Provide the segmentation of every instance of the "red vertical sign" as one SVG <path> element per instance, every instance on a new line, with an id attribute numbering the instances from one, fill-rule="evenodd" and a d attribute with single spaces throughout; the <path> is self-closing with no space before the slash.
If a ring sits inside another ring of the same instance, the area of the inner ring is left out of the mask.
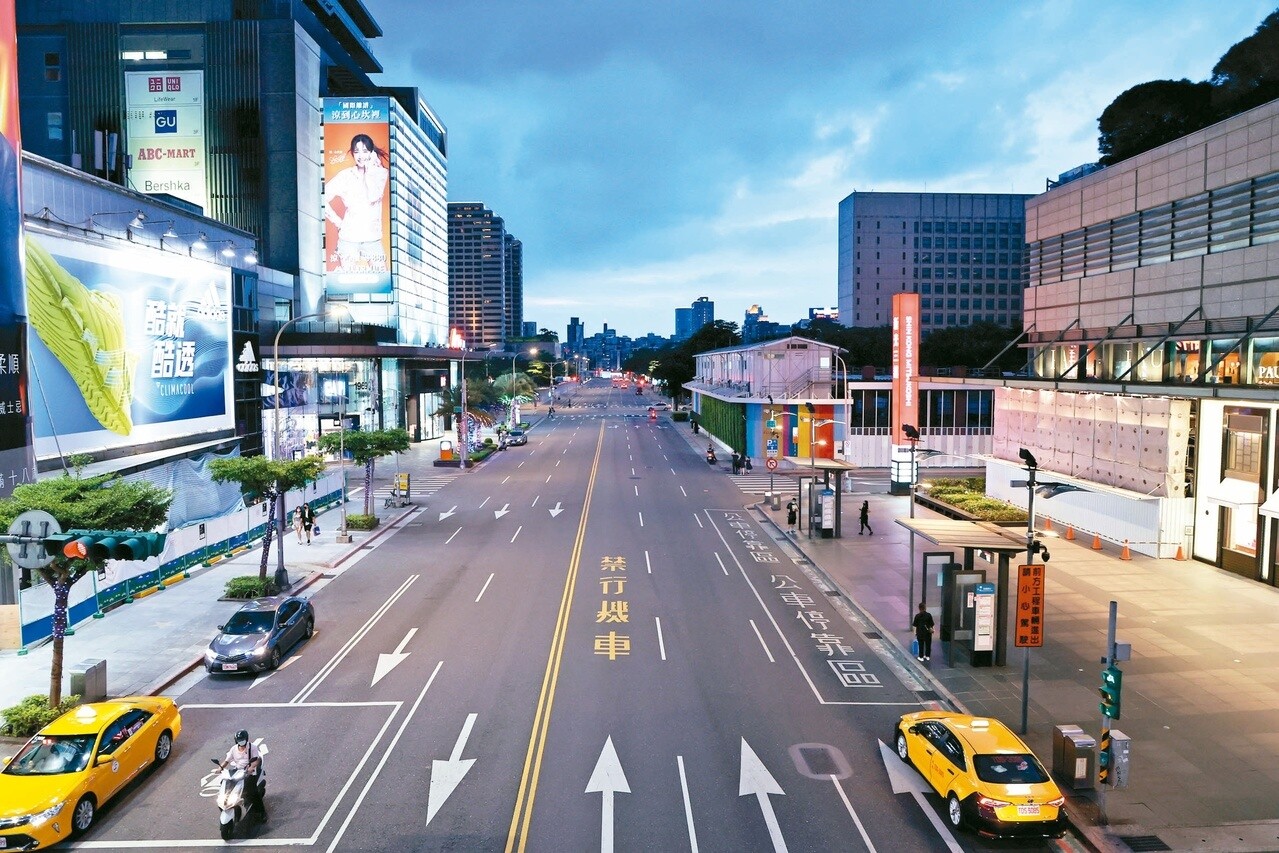
<path id="1" fill-rule="evenodd" d="M 1042 648 L 1045 608 L 1045 566 L 1041 564 L 1019 565 L 1016 586 L 1016 597 L 1014 633 L 1015 647 Z"/>
<path id="2" fill-rule="evenodd" d="M 902 293 L 893 296 L 892 342 L 892 413 L 891 436 L 894 444 L 905 444 L 907 440 L 901 428 L 904 422 L 918 427 L 917 375 L 919 348 L 920 299 L 918 294 Z"/>

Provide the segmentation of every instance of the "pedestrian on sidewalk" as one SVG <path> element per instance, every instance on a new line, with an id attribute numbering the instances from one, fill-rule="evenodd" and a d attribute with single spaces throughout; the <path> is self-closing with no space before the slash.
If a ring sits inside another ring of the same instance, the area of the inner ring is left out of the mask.
<path id="1" fill-rule="evenodd" d="M 752 464 L 749 456 L 743 456 L 744 469 L 745 473 L 749 475 L 752 471 Z"/>
<path id="2" fill-rule="evenodd" d="M 311 544 L 311 538 L 315 528 L 315 515 L 313 510 L 309 503 L 303 503 L 300 508 L 302 512 L 303 524 L 307 544 Z"/>
<path id="3" fill-rule="evenodd" d="M 791 535 L 795 535 L 797 522 L 798 508 L 796 500 L 792 497 L 786 505 L 788 532 Z"/>
<path id="4" fill-rule="evenodd" d="M 873 529 L 871 529 L 869 521 L 869 508 L 868 501 L 864 501 L 860 510 L 860 525 L 858 535 L 862 535 L 863 531 L 873 535 Z"/>
<path id="5" fill-rule="evenodd" d="M 731 458 L 732 472 L 735 476 L 740 473 L 741 461 L 739 454 L 735 451 L 734 451 Z"/>
<path id="6" fill-rule="evenodd" d="M 927 610 L 923 601 L 918 604 L 918 611 L 913 620 L 912 624 L 914 628 L 918 648 L 917 661 L 929 661 L 931 654 L 931 646 L 934 623 L 933 616 Z"/>
<path id="7" fill-rule="evenodd" d="M 298 544 L 303 544 L 303 538 L 304 520 L 302 506 L 300 504 L 295 510 L 293 514 L 293 525 L 297 538 Z"/>

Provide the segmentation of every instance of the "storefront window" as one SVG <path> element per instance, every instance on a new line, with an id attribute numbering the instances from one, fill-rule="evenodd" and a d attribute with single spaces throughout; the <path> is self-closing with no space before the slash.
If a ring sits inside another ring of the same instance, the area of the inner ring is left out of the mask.
<path id="1" fill-rule="evenodd" d="M 1205 381 L 1223 384 L 1238 384 L 1240 380 L 1240 360 L 1238 348 L 1234 346 L 1238 339 L 1210 340 L 1209 345 L 1208 365 L 1216 362 L 1215 368 L 1205 377 Z"/>
<path id="2" fill-rule="evenodd" d="M 1200 342 L 1196 340 L 1183 340 L 1173 342 L 1168 345 L 1169 370 L 1168 374 L 1171 381 L 1182 382 L 1197 382 L 1200 365 Z"/>
<path id="3" fill-rule="evenodd" d="M 1251 349 L 1250 362 L 1250 381 L 1254 384 L 1272 386 L 1279 386 L 1279 338 L 1261 338 L 1253 341 Z"/>

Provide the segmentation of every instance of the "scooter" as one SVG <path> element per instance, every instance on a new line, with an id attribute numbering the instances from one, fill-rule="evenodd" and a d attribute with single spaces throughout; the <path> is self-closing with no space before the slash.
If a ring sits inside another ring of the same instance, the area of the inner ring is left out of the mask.
<path id="1" fill-rule="evenodd" d="M 717 459 L 713 449 L 708 449 L 706 456 L 707 461 L 709 465 L 713 466 L 717 463 Z"/>
<path id="2" fill-rule="evenodd" d="M 223 768 L 217 779 L 218 789 L 216 803 L 220 811 L 220 834 L 223 841 L 227 841 L 232 838 L 237 827 L 244 823 L 249 816 L 250 808 L 245 799 L 245 785 L 248 774 L 247 769 L 235 769 L 229 766 Z M 264 765 L 260 758 L 257 777 L 259 808 L 265 813 L 264 799 L 266 790 L 266 779 Z M 259 756 L 265 756 L 268 751 L 263 741 L 260 739 L 254 742 Z M 221 764 L 220 759 L 212 759 L 214 764 Z"/>

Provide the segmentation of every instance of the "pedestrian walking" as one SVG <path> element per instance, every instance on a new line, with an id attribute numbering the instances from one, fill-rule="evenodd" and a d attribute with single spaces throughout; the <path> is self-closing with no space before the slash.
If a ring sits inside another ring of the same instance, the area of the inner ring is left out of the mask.
<path id="1" fill-rule="evenodd" d="M 304 524 L 302 507 L 300 504 L 295 510 L 293 514 L 293 525 L 297 538 L 298 544 L 303 544 L 303 532 Z"/>
<path id="2" fill-rule="evenodd" d="M 798 512 L 798 506 L 795 499 L 791 498 L 786 505 L 788 533 L 792 535 L 796 534 L 796 528 Z"/>
<path id="3" fill-rule="evenodd" d="M 302 513 L 302 522 L 307 544 L 311 544 L 311 538 L 315 528 L 315 515 L 313 510 L 309 503 L 303 503 L 299 508 Z"/>
<path id="4" fill-rule="evenodd" d="M 744 470 L 746 474 L 752 474 L 752 465 L 750 457 L 743 455 Z"/>
<path id="5" fill-rule="evenodd" d="M 735 476 L 740 473 L 741 460 L 739 455 L 735 450 L 731 456 L 732 472 Z"/>
<path id="6" fill-rule="evenodd" d="M 912 623 L 918 645 L 917 660 L 922 661 L 930 661 L 932 636 L 934 628 L 934 620 L 932 614 L 927 611 L 924 601 L 918 604 L 918 611 L 914 618 Z"/>
<path id="7" fill-rule="evenodd" d="M 868 501 L 864 501 L 860 510 L 860 525 L 858 535 L 862 535 L 863 531 L 873 536 L 873 529 L 871 529 L 869 521 L 869 508 Z"/>

